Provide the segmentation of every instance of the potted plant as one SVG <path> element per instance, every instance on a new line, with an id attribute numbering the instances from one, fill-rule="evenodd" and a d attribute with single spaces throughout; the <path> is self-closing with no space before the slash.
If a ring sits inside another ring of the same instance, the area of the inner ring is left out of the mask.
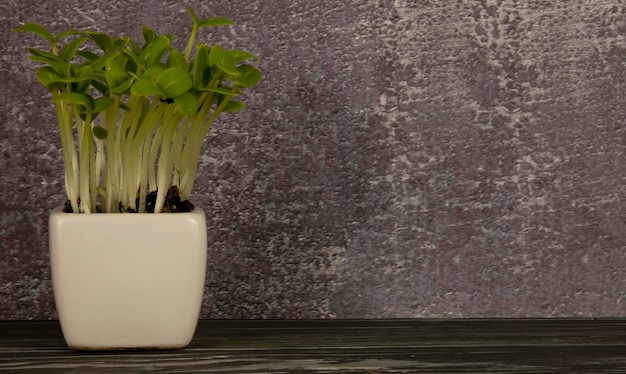
<path id="1" fill-rule="evenodd" d="M 181 52 L 173 46 L 173 35 L 159 35 L 150 27 L 142 27 L 142 42 L 124 36 L 114 37 L 106 33 L 71 29 L 55 35 L 39 24 L 27 23 L 15 31 L 34 33 L 49 42 L 49 50 L 29 47 L 30 59 L 42 65 L 35 76 L 51 94 L 57 117 L 65 167 L 66 204 L 53 210 L 49 218 L 50 259 L 55 300 L 64 337 L 69 347 L 75 349 L 129 349 L 180 348 L 189 344 L 195 331 L 201 307 L 205 276 L 207 243 L 205 212 L 189 202 L 204 137 L 220 114 L 244 109 L 244 103 L 232 99 L 261 80 L 261 73 L 246 61 L 256 59 L 249 52 L 196 42 L 198 31 L 208 27 L 232 25 L 233 21 L 220 17 L 201 19 L 189 8 L 192 26 L 186 49 Z"/>

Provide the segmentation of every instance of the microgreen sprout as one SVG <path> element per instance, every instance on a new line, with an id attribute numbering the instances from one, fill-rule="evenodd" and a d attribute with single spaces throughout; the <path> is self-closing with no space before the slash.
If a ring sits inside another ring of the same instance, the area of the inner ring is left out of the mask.
<path id="1" fill-rule="evenodd" d="M 159 35 L 150 27 L 142 27 L 143 42 L 139 43 L 123 36 L 115 38 L 105 33 L 72 29 L 54 35 L 42 25 L 31 23 L 20 26 L 16 31 L 34 33 L 49 42 L 50 50 L 29 48 L 30 59 L 42 64 L 36 74 L 38 80 L 52 94 L 58 122 L 65 167 L 66 193 L 74 213 L 107 212 L 146 212 L 147 196 L 152 191 L 157 191 L 154 212 L 162 212 L 168 188 L 177 186 L 181 198 L 188 199 L 192 191 L 202 144 L 206 134 L 221 113 L 240 111 L 246 105 L 232 99 L 260 81 L 262 74 L 246 61 L 257 59 L 254 55 L 242 50 L 227 50 L 219 44 L 211 45 L 195 42 L 199 30 L 210 27 L 232 25 L 233 21 L 220 17 L 198 19 L 192 9 L 187 8 L 193 24 L 185 51 L 181 52 L 172 45 L 173 35 Z"/>

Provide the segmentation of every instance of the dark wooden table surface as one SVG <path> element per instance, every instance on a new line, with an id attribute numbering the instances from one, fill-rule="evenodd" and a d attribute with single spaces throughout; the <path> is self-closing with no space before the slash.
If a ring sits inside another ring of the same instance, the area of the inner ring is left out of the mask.
<path id="1" fill-rule="evenodd" d="M 0 321 L 0 371 L 55 373 L 122 373 L 145 372 L 165 373 L 182 372 L 217 373 L 514 373 L 626 373 L 626 320 L 549 319 L 531 320 L 373 320 L 359 321 L 337 320 L 299 321 L 200 321 L 196 335 L 190 346 L 179 351 L 74 352 L 66 348 L 57 321 Z"/>

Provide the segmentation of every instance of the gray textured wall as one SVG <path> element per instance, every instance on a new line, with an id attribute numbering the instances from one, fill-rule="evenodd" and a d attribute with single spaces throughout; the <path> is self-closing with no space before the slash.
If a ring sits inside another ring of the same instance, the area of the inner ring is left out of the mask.
<path id="1" fill-rule="evenodd" d="M 0 191 L 0 319 L 55 318 L 48 263 L 46 229 L 48 211 L 63 201 L 61 153 L 49 96 L 34 80 L 35 65 L 25 61 L 25 46 L 36 39 L 11 31 L 22 22 L 42 22 L 59 30 L 74 25 L 138 36 L 139 25 L 151 24 L 161 33 L 175 33 L 188 23 L 184 8 L 192 4 L 202 16 L 221 15 L 235 19 L 239 26 L 212 34 L 211 41 L 246 48 L 259 55 L 265 81 L 247 96 L 248 110 L 222 119 L 206 141 L 193 201 L 209 211 L 209 269 L 202 317 L 219 318 L 476 317 L 626 316 L 626 183 L 625 149 L 626 143 L 626 17 L 622 0 L 487 1 L 331 0 L 110 1 L 10 0 L 0 3 L 0 149 Z"/>

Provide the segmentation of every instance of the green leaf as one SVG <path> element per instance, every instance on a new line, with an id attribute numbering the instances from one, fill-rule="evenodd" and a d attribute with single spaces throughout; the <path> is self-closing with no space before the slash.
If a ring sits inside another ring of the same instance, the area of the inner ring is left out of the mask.
<path id="1" fill-rule="evenodd" d="M 72 71 L 71 67 L 73 65 L 63 61 L 58 61 L 56 62 L 51 62 L 49 65 L 53 68 L 60 74 L 64 76 L 71 75 Z"/>
<path id="2" fill-rule="evenodd" d="M 105 96 L 109 96 L 109 90 L 108 86 L 101 81 L 99 80 L 92 80 L 91 83 L 92 86 Z"/>
<path id="3" fill-rule="evenodd" d="M 81 80 L 83 81 L 78 81 L 71 84 L 71 91 L 74 92 L 85 93 L 87 92 L 90 85 L 90 81 L 88 80 Z"/>
<path id="4" fill-rule="evenodd" d="M 52 53 L 35 48 L 31 47 L 27 48 L 31 54 L 31 59 L 40 62 L 47 63 L 61 61 L 60 57 Z"/>
<path id="5" fill-rule="evenodd" d="M 85 35 L 87 34 L 83 31 L 75 29 L 71 29 L 60 32 L 56 37 L 56 40 L 59 40 L 68 36 L 77 35 Z"/>
<path id="6" fill-rule="evenodd" d="M 211 65 L 217 65 L 222 63 L 226 57 L 226 51 L 221 45 L 217 44 L 211 48 L 209 56 L 209 61 Z"/>
<path id="7" fill-rule="evenodd" d="M 126 57 L 122 57 L 118 59 L 110 58 L 106 59 L 105 70 L 105 75 L 106 81 L 109 87 L 116 87 L 128 80 L 128 75 L 125 68 L 126 62 Z"/>
<path id="8" fill-rule="evenodd" d="M 27 23 L 15 29 L 16 32 L 27 32 L 32 33 L 41 37 L 47 40 L 51 44 L 55 44 L 55 39 L 52 33 L 43 26 L 39 24 L 33 23 Z"/>
<path id="9" fill-rule="evenodd" d="M 51 64 L 55 62 L 57 61 L 52 61 L 49 59 L 45 57 L 32 55 L 27 58 L 30 60 L 44 64 Z"/>
<path id="10" fill-rule="evenodd" d="M 37 71 L 36 76 L 40 83 L 50 91 L 53 92 L 59 89 L 65 85 L 64 83 L 59 81 L 62 77 L 56 70 L 49 66 L 44 66 Z"/>
<path id="11" fill-rule="evenodd" d="M 199 21 L 192 8 L 189 7 L 185 9 L 190 15 L 194 24 L 198 24 L 199 22 Z"/>
<path id="12" fill-rule="evenodd" d="M 62 77 L 58 72 L 51 67 L 49 66 L 44 66 L 39 69 L 36 74 L 37 77 L 40 82 L 41 83 L 45 86 L 56 81 Z"/>
<path id="13" fill-rule="evenodd" d="M 93 105 L 93 111 L 94 113 L 98 113 L 103 111 L 109 108 L 114 105 L 115 101 L 115 99 L 108 97 L 102 97 L 95 99 Z"/>
<path id="14" fill-rule="evenodd" d="M 114 48 L 114 40 L 108 35 L 104 33 L 96 32 L 88 32 L 87 34 L 91 40 L 103 50 L 106 55 L 112 52 Z"/>
<path id="15" fill-rule="evenodd" d="M 225 106 L 223 110 L 225 112 L 237 112 L 245 108 L 245 104 L 243 102 L 237 101 L 229 101 Z"/>
<path id="16" fill-rule="evenodd" d="M 85 94 L 72 92 L 68 92 L 57 95 L 53 97 L 52 102 L 66 102 L 84 107 L 88 111 L 92 110 L 93 105 L 92 103 L 93 99 L 89 96 Z"/>
<path id="17" fill-rule="evenodd" d="M 110 57 L 106 55 L 102 55 L 104 56 L 99 57 L 94 61 L 90 64 L 93 70 L 96 71 L 100 71 L 105 72 L 106 63 L 107 61 Z"/>
<path id="18" fill-rule="evenodd" d="M 90 62 L 93 62 L 97 60 L 100 56 L 92 52 L 85 50 L 80 50 L 75 52 L 76 55 L 81 57 Z"/>
<path id="19" fill-rule="evenodd" d="M 229 50 L 228 53 L 234 61 L 236 63 L 251 59 L 254 60 L 258 60 L 258 57 L 246 51 L 240 50 Z"/>
<path id="20" fill-rule="evenodd" d="M 73 83 L 77 82 L 77 78 L 73 76 L 64 76 L 58 79 L 59 82 L 68 83 Z"/>
<path id="21" fill-rule="evenodd" d="M 143 79 L 154 80 L 166 69 L 164 67 L 159 65 L 155 65 L 145 70 L 142 76 Z"/>
<path id="22" fill-rule="evenodd" d="M 131 89 L 131 94 L 137 96 L 154 96 L 163 95 L 163 91 L 159 87 L 157 84 L 150 80 L 146 79 L 142 79 L 134 83 Z"/>
<path id="23" fill-rule="evenodd" d="M 233 82 L 243 87 L 248 88 L 252 87 L 259 82 L 262 78 L 262 74 L 253 66 L 244 64 L 237 68 L 240 74 L 240 76 L 236 78 L 233 78 Z"/>
<path id="24" fill-rule="evenodd" d="M 188 72 L 179 68 L 169 68 L 164 71 L 157 77 L 156 82 L 163 92 L 166 98 L 174 98 L 183 94 L 183 93 L 188 91 L 192 88 L 193 84 L 192 80 Z"/>
<path id="25" fill-rule="evenodd" d="M 152 42 L 148 44 L 139 56 L 141 60 L 146 68 L 150 67 L 159 61 L 164 54 L 170 46 L 170 39 L 165 36 L 160 36 Z"/>
<path id="26" fill-rule="evenodd" d="M 72 83 L 71 87 L 73 92 L 86 92 L 90 86 L 91 80 L 95 78 L 91 67 L 88 65 L 80 67 L 73 75 L 74 75 L 73 85 Z"/>
<path id="27" fill-rule="evenodd" d="M 227 18 L 223 17 L 211 17 L 213 18 L 209 18 L 201 20 L 198 23 L 199 28 L 203 28 L 221 26 L 235 25 L 235 22 Z"/>
<path id="28" fill-rule="evenodd" d="M 146 45 L 152 43 L 157 37 L 157 33 L 151 28 L 143 25 L 142 29 L 142 33 L 144 40 L 146 43 Z"/>
<path id="29" fill-rule="evenodd" d="M 139 67 L 143 67 L 143 63 L 139 56 L 129 49 L 125 49 L 121 52 L 128 57 L 127 63 L 125 67 L 126 72 L 130 74 L 132 72 L 137 72 L 139 69 Z"/>
<path id="30" fill-rule="evenodd" d="M 78 80 L 85 80 L 92 79 L 95 77 L 93 71 L 93 69 L 88 65 L 83 65 L 85 66 L 80 66 L 76 72 L 77 81 Z"/>
<path id="31" fill-rule="evenodd" d="M 128 44 L 130 44 L 132 48 L 133 53 L 138 55 L 139 54 L 140 54 L 142 50 L 145 45 L 142 47 L 141 47 L 132 40 L 130 38 L 128 41 Z"/>
<path id="32" fill-rule="evenodd" d="M 210 78 L 210 71 L 209 50 L 208 46 L 204 44 L 200 44 L 197 49 L 196 56 L 194 61 L 193 82 L 193 86 L 196 91 L 207 86 L 209 82 Z"/>
<path id="33" fill-rule="evenodd" d="M 240 92 L 228 87 L 218 87 L 214 88 L 204 88 L 198 91 L 205 91 L 217 93 L 224 95 L 230 96 L 234 96 L 239 94 Z"/>
<path id="34" fill-rule="evenodd" d="M 177 67 L 182 69 L 186 71 L 189 71 L 189 64 L 187 60 L 182 53 L 175 49 L 173 49 L 169 52 L 167 60 L 167 67 L 169 68 L 173 67 Z"/>
<path id="35" fill-rule="evenodd" d="M 114 94 L 123 94 L 130 89 L 134 82 L 132 78 L 130 78 L 118 85 L 112 88 L 111 91 Z"/>
<path id="36" fill-rule="evenodd" d="M 122 36 L 115 39 L 113 39 L 113 49 L 114 51 L 118 51 L 122 49 L 126 44 L 130 44 L 137 50 L 139 50 L 139 48 L 131 39 L 127 37 Z"/>
<path id="37" fill-rule="evenodd" d="M 173 98 L 174 101 L 180 113 L 184 116 L 190 117 L 196 114 L 198 110 L 198 104 L 196 98 L 194 94 L 190 92 L 186 92 L 181 95 Z"/>
<path id="38" fill-rule="evenodd" d="M 238 76 L 239 72 L 236 67 L 235 61 L 233 59 L 225 50 L 221 45 L 217 44 L 212 47 L 209 56 L 209 61 L 212 66 L 217 66 L 220 70 L 229 75 L 234 76 Z"/>
<path id="39" fill-rule="evenodd" d="M 87 36 L 83 36 L 72 41 L 64 46 L 59 53 L 59 57 L 64 61 L 69 62 L 75 55 L 78 48 L 87 40 Z"/>
<path id="40" fill-rule="evenodd" d="M 106 139 L 108 134 L 108 130 L 103 127 L 99 126 L 94 126 L 92 130 L 94 136 L 99 139 L 102 140 Z"/>

